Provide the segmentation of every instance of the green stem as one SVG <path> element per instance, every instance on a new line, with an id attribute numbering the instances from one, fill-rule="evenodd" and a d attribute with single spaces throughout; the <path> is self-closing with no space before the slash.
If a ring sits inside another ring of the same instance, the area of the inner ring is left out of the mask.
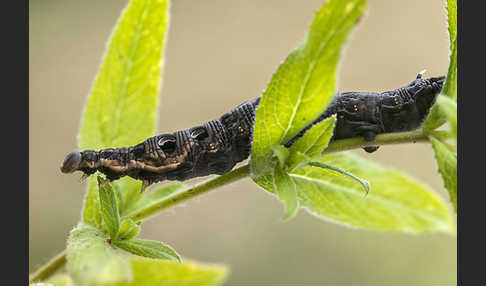
<path id="1" fill-rule="evenodd" d="M 196 185 L 190 188 L 184 189 L 169 196 L 163 200 L 155 204 L 151 205 L 132 214 L 128 214 L 127 217 L 137 221 L 147 218 L 163 210 L 220 187 L 231 183 L 237 181 L 250 175 L 250 168 L 248 163 L 225 174 Z M 397 144 L 414 142 L 424 142 L 428 141 L 428 137 L 420 129 L 415 131 L 383 134 L 378 135 L 374 141 L 368 142 L 361 138 L 354 138 L 337 140 L 330 143 L 328 147 L 322 154 L 338 152 L 370 146 L 375 146 Z M 30 276 L 30 282 L 35 281 L 40 281 L 47 278 L 66 263 L 66 251 L 64 250 Z"/>
<path id="2" fill-rule="evenodd" d="M 376 146 L 397 144 L 414 142 L 428 142 L 428 137 L 420 130 L 414 130 L 416 131 L 403 132 L 389 133 L 377 135 L 375 140 L 370 142 L 366 141 L 361 137 L 346 139 L 337 140 L 330 143 L 328 147 L 322 154 L 338 152 L 370 146 Z"/>
<path id="3" fill-rule="evenodd" d="M 195 197 L 217 188 L 231 183 L 250 175 L 250 169 L 248 163 L 231 171 L 223 175 L 196 185 L 187 189 L 184 189 L 169 196 L 155 204 L 150 205 L 132 214 L 129 214 L 125 217 L 138 221 L 142 220 L 163 210 Z"/>
<path id="4" fill-rule="evenodd" d="M 49 261 L 38 269 L 37 271 L 30 275 L 29 280 L 29 284 L 34 282 L 38 282 L 43 280 L 49 277 L 59 269 L 65 265 L 66 261 L 66 249 L 65 249 L 59 253 Z"/>

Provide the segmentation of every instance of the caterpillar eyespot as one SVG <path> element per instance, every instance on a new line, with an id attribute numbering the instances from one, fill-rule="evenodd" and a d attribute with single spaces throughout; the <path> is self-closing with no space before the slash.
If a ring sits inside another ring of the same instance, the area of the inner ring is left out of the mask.
<path id="1" fill-rule="evenodd" d="M 208 138 L 209 135 L 207 131 L 204 127 L 200 126 L 201 127 L 196 127 L 191 130 L 190 133 L 191 137 L 194 139 L 199 140 L 203 140 L 207 138 Z"/>
<path id="2" fill-rule="evenodd" d="M 234 109 L 219 118 L 189 129 L 152 137 L 132 147 L 109 148 L 98 151 L 88 150 L 68 154 L 61 167 L 62 173 L 71 173 L 77 170 L 81 171 L 87 176 L 99 171 L 105 174 L 108 180 L 112 181 L 127 176 L 144 181 L 144 186 L 163 180 L 182 180 L 213 174 L 223 174 L 231 170 L 237 163 L 246 159 L 250 155 L 253 127 L 255 120 L 255 111 L 260 102 L 260 97 L 239 105 Z M 423 79 L 420 73 L 408 86 L 381 93 L 371 92 L 351 92 L 337 93 L 325 111 L 316 119 L 285 144 L 288 148 L 309 129 L 315 124 L 337 113 L 337 121 L 331 140 L 363 136 L 368 141 L 373 141 L 377 134 L 412 130 L 421 126 L 443 85 L 445 76 Z M 362 149 L 368 152 L 374 152 L 379 146 L 369 146 Z M 164 157 L 157 152 L 157 148 L 164 152 Z"/>
<path id="3" fill-rule="evenodd" d="M 175 152 L 177 147 L 176 140 L 174 137 L 166 135 L 160 139 L 159 138 L 158 144 L 162 151 L 167 154 L 171 154 L 171 153 Z"/>

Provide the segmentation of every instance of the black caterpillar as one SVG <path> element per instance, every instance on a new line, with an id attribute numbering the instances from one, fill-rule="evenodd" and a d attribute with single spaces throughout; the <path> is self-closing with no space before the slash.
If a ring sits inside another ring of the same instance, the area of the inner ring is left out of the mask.
<path id="1" fill-rule="evenodd" d="M 125 176 L 143 180 L 142 191 L 152 183 L 165 180 L 182 180 L 213 174 L 221 175 L 229 171 L 239 162 L 244 160 L 250 155 L 252 131 L 255 118 L 255 111 L 259 104 L 260 98 L 240 104 L 233 110 L 216 119 L 199 126 L 169 134 L 158 135 L 147 139 L 143 142 L 131 147 L 109 148 L 98 151 L 90 150 L 72 152 L 66 156 L 61 167 L 62 173 L 71 173 L 78 170 L 83 172 L 85 177 L 99 171 L 107 176 L 109 182 Z M 373 141 L 377 134 L 414 130 L 422 124 L 442 87 L 445 76 L 422 79 L 422 71 L 414 81 L 404 87 L 382 93 L 362 92 L 353 92 L 337 93 L 327 109 L 312 123 L 285 144 L 288 148 L 313 125 L 332 115 L 337 113 L 337 121 L 332 140 L 362 136 L 368 141 Z M 375 152 L 379 146 L 371 146 L 363 148 L 368 152 Z"/>

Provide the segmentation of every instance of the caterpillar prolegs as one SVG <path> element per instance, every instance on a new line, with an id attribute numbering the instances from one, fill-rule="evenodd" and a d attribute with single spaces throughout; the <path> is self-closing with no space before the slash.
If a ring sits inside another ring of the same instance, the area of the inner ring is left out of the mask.
<path id="1" fill-rule="evenodd" d="M 223 174 L 230 171 L 237 163 L 247 159 L 250 153 L 255 113 L 260 101 L 260 97 L 242 104 L 219 118 L 189 129 L 152 137 L 132 147 L 110 148 L 97 151 L 93 150 L 75 151 L 67 155 L 60 168 L 63 173 L 71 173 L 78 170 L 83 172 L 85 177 L 99 171 L 105 175 L 110 182 L 126 176 L 143 181 L 142 191 L 151 184 L 165 180 L 174 180 L 183 181 L 191 178 L 215 174 Z M 367 92 L 351 92 L 337 93 L 328 107 L 317 119 L 285 144 L 288 148 L 314 124 L 336 114 L 337 120 L 332 140 L 362 136 L 366 141 L 373 141 L 377 134 L 413 130 L 421 126 L 442 87 L 445 76 L 422 79 L 422 71 L 409 85 L 394 90 L 381 93 Z M 375 152 L 378 146 L 363 148 L 368 152 Z"/>

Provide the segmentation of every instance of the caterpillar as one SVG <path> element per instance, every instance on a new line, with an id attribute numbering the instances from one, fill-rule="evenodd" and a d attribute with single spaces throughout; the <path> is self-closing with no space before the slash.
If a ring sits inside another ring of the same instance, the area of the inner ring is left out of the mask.
<path id="1" fill-rule="evenodd" d="M 220 175 L 230 171 L 237 163 L 247 159 L 251 151 L 252 132 L 255 119 L 255 110 L 259 107 L 260 97 L 241 104 L 231 111 L 224 114 L 219 118 L 189 129 L 152 137 L 134 146 L 117 148 L 108 148 L 97 151 L 93 150 L 75 151 L 68 154 L 65 158 L 60 169 L 62 173 L 83 172 L 83 179 L 98 171 L 106 175 L 108 182 L 127 176 L 143 181 L 142 190 L 154 183 L 165 180 L 174 180 L 183 181 L 191 178 L 216 174 Z M 369 92 L 349 92 L 337 93 L 325 111 L 316 119 L 284 145 L 288 148 L 313 125 L 335 114 L 337 118 L 332 140 L 363 136 L 366 141 L 373 141 L 377 134 L 413 130 L 421 126 L 434 102 L 444 83 L 445 76 L 422 79 L 423 70 L 417 75 L 416 79 L 406 86 L 394 90 L 381 93 Z M 379 146 L 370 146 L 362 148 L 369 153 L 377 150 Z"/>

